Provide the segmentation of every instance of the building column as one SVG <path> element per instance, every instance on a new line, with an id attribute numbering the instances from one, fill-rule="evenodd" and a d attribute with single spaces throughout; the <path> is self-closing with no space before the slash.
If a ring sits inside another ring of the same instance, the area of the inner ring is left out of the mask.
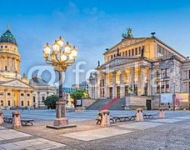
<path id="1" fill-rule="evenodd" d="M 21 106 L 21 92 L 22 91 L 18 90 L 18 105 Z"/>
<path id="2" fill-rule="evenodd" d="M 142 95 L 142 83 L 144 79 L 142 77 L 142 67 L 140 67 L 142 66 L 138 67 L 138 73 L 137 71 L 138 77 L 138 88 L 137 95 L 140 96 Z"/>
<path id="3" fill-rule="evenodd" d="M 26 91 L 24 91 L 24 106 L 28 106 L 28 101 Z"/>
<path id="4" fill-rule="evenodd" d="M 112 90 L 112 98 L 115 98 L 117 96 L 117 92 L 116 81 L 116 71 L 115 71 L 111 74 L 113 75 L 112 78 L 113 87 Z"/>
<path id="5" fill-rule="evenodd" d="M 104 97 L 107 98 L 108 96 L 108 78 L 107 80 L 108 76 L 106 72 L 105 74 L 104 85 Z"/>
<path id="6" fill-rule="evenodd" d="M 153 87 L 151 85 L 152 76 L 152 72 L 151 68 L 148 68 L 147 72 L 148 78 L 148 90 L 147 88 L 148 92 L 148 95 L 152 95 L 153 93 Z"/>
<path id="7" fill-rule="evenodd" d="M 40 108 L 40 92 L 36 92 L 38 93 L 38 108 Z"/>
<path id="8" fill-rule="evenodd" d="M 141 66 L 140 70 L 140 74 L 141 82 L 139 88 L 140 86 L 141 92 L 140 90 L 140 95 L 144 95 L 145 93 L 145 88 L 144 90 L 145 86 L 145 79 L 146 81 L 145 74 L 145 67 Z"/>
<path id="9" fill-rule="evenodd" d="M 130 85 L 132 88 L 133 93 L 134 91 L 134 85 L 135 73 L 135 69 L 136 68 L 132 67 L 130 69 Z"/>
<path id="10" fill-rule="evenodd" d="M 4 106 L 8 106 L 7 94 L 7 90 L 4 90 L 4 94 L 5 104 Z"/>
<path id="11" fill-rule="evenodd" d="M 123 97 L 125 97 L 125 87 L 124 80 L 125 70 L 122 70 L 120 76 L 120 95 L 121 99 Z"/>

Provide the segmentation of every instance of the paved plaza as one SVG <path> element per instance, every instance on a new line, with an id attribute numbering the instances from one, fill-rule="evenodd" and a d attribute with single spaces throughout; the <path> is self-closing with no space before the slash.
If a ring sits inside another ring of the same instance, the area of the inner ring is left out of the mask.
<path id="1" fill-rule="evenodd" d="M 96 125 L 96 119 L 97 111 L 71 112 L 67 113 L 70 123 L 78 125 L 77 127 L 68 129 L 56 130 L 46 128 L 46 125 L 52 124 L 55 114 L 54 110 L 25 110 L 21 112 L 21 117 L 30 118 L 34 119 L 34 126 L 25 126 L 20 129 L 14 130 L 11 128 L 11 124 L 5 124 L 0 127 L 0 150 L 63 150 L 105 150 L 103 149 L 114 150 L 118 149 L 125 150 L 190 150 L 190 129 L 190 111 L 166 111 L 166 119 L 159 119 L 156 117 L 153 119 L 146 119 L 142 122 L 127 121 L 123 122 L 117 122 L 106 128 Z M 124 115 L 133 115 L 136 111 L 111 111 L 111 115 L 115 116 Z M 6 110 L 4 112 L 5 116 L 11 115 L 12 111 Z M 157 111 L 145 111 L 145 113 L 153 114 L 157 113 Z"/>

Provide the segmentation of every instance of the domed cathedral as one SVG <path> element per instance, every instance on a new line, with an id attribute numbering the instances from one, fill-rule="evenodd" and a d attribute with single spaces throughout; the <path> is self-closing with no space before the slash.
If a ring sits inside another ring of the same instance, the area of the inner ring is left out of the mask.
<path id="1" fill-rule="evenodd" d="M 34 90 L 34 88 L 28 84 L 30 82 L 29 81 L 25 76 L 21 77 L 20 66 L 21 58 L 16 40 L 12 33 L 11 32 L 9 26 L 7 30 L 4 34 L 1 35 L 0 40 L 0 104 L 1 108 L 5 108 L 16 107 L 14 108 L 20 107 L 33 106 L 32 98 L 32 94 Z"/>
<path id="2" fill-rule="evenodd" d="M 8 29 L 5 33 L 1 35 L 0 40 L 0 63 L 1 61 L 0 68 L 0 75 L 5 77 L 14 78 L 19 78 L 20 76 L 20 64 L 21 58 L 18 50 L 18 46 L 16 40 L 12 34 L 9 28 Z"/>

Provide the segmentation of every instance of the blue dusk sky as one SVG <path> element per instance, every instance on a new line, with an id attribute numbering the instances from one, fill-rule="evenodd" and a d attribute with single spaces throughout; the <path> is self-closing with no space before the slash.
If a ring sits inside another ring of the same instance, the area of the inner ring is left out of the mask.
<path id="1" fill-rule="evenodd" d="M 85 72 L 81 72 L 79 77 L 80 81 L 85 80 L 86 73 L 91 69 L 96 68 L 99 59 L 103 64 L 103 54 L 106 48 L 110 48 L 116 44 L 122 39 L 121 35 L 128 27 L 132 28 L 134 38 L 135 37 L 144 37 L 149 36 L 152 31 L 156 32 L 156 36 L 163 41 L 181 53 L 186 56 L 190 56 L 190 6 L 190 2 L 187 0 L 111 0 L 33 0 L 0 0 L 0 34 L 3 34 L 7 29 L 7 24 L 10 24 L 10 28 L 17 41 L 22 59 L 21 66 L 22 73 L 28 73 L 34 66 L 45 66 L 42 68 L 48 68 L 44 60 L 42 51 L 43 47 L 46 42 L 52 43 L 60 35 L 67 41 L 76 46 L 79 52 L 75 64 L 67 69 L 64 85 L 66 86 L 70 86 L 75 83 L 75 73 L 72 71 L 76 68 L 76 64 L 82 62 L 81 68 Z M 48 81 L 51 75 L 46 70 L 43 74 Z"/>

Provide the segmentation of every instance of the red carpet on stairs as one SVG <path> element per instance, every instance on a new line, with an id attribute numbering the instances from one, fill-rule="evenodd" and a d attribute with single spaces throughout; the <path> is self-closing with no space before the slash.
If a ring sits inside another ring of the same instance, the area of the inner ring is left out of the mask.
<path id="1" fill-rule="evenodd" d="M 110 101 L 110 102 L 103 106 L 100 110 L 104 110 L 107 109 L 117 101 L 119 100 L 119 98 L 115 98 Z"/>

